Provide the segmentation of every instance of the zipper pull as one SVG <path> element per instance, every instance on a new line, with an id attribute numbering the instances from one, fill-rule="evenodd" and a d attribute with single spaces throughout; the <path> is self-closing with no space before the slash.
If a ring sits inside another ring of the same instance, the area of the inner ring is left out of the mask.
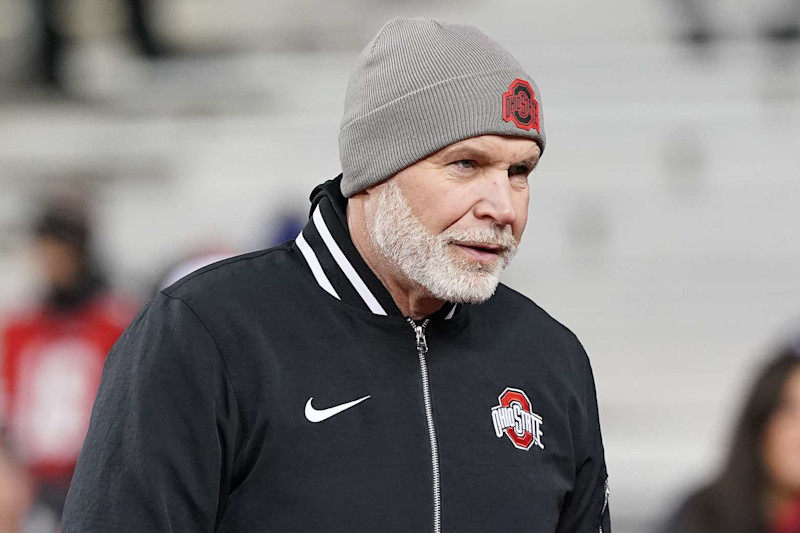
<path id="1" fill-rule="evenodd" d="M 428 348 L 423 326 L 415 326 L 417 349 L 420 354 L 425 354 L 428 352 Z"/>
<path id="2" fill-rule="evenodd" d="M 429 321 L 429 319 L 424 320 L 421 325 L 417 325 L 415 321 L 409 317 L 407 317 L 407 320 L 414 330 L 416 335 L 416 342 L 418 353 L 421 355 L 427 354 L 428 350 L 427 341 L 425 335 L 425 329 Z"/>

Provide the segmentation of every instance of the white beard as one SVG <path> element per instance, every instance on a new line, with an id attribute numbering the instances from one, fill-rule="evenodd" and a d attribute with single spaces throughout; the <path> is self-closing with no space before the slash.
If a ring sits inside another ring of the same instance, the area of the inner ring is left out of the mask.
<path id="1" fill-rule="evenodd" d="M 385 184 L 379 195 L 376 217 L 369 226 L 369 235 L 374 246 L 383 255 L 406 277 L 423 288 L 434 298 L 457 303 L 482 303 L 493 295 L 499 282 L 500 274 L 517 252 L 518 244 L 509 227 L 487 226 L 470 230 L 447 230 L 438 235 L 433 235 L 412 212 L 398 185 L 391 180 Z M 497 260 L 491 263 L 482 263 L 471 260 L 452 249 L 452 241 L 490 243 L 502 246 Z"/>

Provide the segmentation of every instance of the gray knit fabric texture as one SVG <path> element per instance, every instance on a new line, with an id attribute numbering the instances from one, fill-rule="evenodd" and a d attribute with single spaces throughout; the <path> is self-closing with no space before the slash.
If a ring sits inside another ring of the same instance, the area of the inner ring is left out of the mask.
<path id="1" fill-rule="evenodd" d="M 534 139 L 543 151 L 545 144 L 544 128 L 540 118 L 537 129 L 520 127 L 512 120 L 504 120 L 504 94 L 517 79 L 525 80 L 534 91 L 539 117 L 541 117 L 541 100 L 538 88 L 510 53 L 475 27 L 425 18 L 394 18 L 384 26 L 360 54 L 349 81 L 339 139 L 340 155 L 343 173 L 341 188 L 343 195 L 347 197 L 384 180 L 410 165 L 455 142 L 483 134 L 511 135 Z"/>

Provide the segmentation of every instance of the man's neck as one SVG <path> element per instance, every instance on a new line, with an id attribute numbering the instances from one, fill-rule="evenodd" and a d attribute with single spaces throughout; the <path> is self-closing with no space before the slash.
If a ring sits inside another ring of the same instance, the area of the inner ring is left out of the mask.
<path id="1" fill-rule="evenodd" d="M 445 302 L 430 295 L 427 290 L 410 280 L 396 269 L 374 246 L 369 236 L 363 210 L 357 208 L 352 210 L 348 204 L 347 212 L 348 230 L 353 244 L 367 265 L 385 287 L 404 316 L 417 320 L 423 319 L 441 309 Z"/>

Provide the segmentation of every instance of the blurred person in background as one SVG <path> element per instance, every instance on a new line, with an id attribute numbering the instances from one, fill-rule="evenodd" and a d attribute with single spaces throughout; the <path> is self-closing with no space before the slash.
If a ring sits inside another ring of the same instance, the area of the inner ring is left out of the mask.
<path id="1" fill-rule="evenodd" d="M 233 252 L 229 246 L 220 243 L 210 244 L 182 254 L 179 258 L 168 263 L 159 276 L 149 292 L 153 298 L 157 297 L 159 292 L 167 288 L 187 275 L 206 266 L 240 254 Z M 267 237 L 263 240 L 263 248 L 270 248 L 292 240 L 303 229 L 305 222 L 302 211 L 289 209 L 285 209 L 276 216 L 270 216 L 265 225 Z"/>
<path id="2" fill-rule="evenodd" d="M 35 0 L 36 18 L 39 26 L 38 65 L 37 81 L 46 88 L 54 89 L 60 92 L 64 91 L 64 51 L 67 41 L 63 25 L 66 2 L 57 0 Z M 158 58 L 166 55 L 166 50 L 153 29 L 151 0 L 126 0 L 129 16 L 130 34 L 142 55 L 148 58 Z"/>
<path id="3" fill-rule="evenodd" d="M 153 298 L 157 297 L 159 292 L 191 273 L 213 263 L 229 258 L 237 254 L 220 247 L 209 247 L 208 249 L 200 250 L 187 254 L 182 255 L 180 259 L 170 262 L 159 277 L 149 292 Z"/>
<path id="4" fill-rule="evenodd" d="M 689 43 L 696 46 L 706 46 L 719 37 L 719 28 L 714 26 L 713 3 L 706 0 L 672 0 L 678 9 L 683 20 L 684 28 L 682 38 Z M 765 7 L 775 10 L 770 14 L 766 14 L 762 22 L 763 26 L 759 34 L 768 41 L 776 44 L 787 43 L 795 43 L 800 41 L 800 0 L 780 0 L 767 3 Z"/>
<path id="5" fill-rule="evenodd" d="M 17 461 L 14 460 L 4 443 L 0 443 L 0 533 L 20 533 L 23 521 L 31 505 L 33 494 L 31 483 L 29 478 Z"/>
<path id="6" fill-rule="evenodd" d="M 44 278 L 45 288 L 43 299 L 31 309 L 11 318 L 0 332 L 0 375 L 2 379 L 4 429 L 13 452 L 34 483 L 36 500 L 31 519 L 37 526 L 28 530 L 38 532 L 54 531 L 58 525 L 69 485 L 85 434 L 107 352 L 122 332 L 132 315 L 130 307 L 107 293 L 105 279 L 93 259 L 90 228 L 86 214 L 79 209 L 62 203 L 48 207 L 34 225 L 34 256 Z"/>
<path id="7" fill-rule="evenodd" d="M 766 364 L 758 376 L 746 400 L 743 411 L 734 432 L 732 445 L 725 465 L 715 480 L 689 497 L 663 529 L 663 533 L 800 533 L 800 343 L 784 348 Z"/>

